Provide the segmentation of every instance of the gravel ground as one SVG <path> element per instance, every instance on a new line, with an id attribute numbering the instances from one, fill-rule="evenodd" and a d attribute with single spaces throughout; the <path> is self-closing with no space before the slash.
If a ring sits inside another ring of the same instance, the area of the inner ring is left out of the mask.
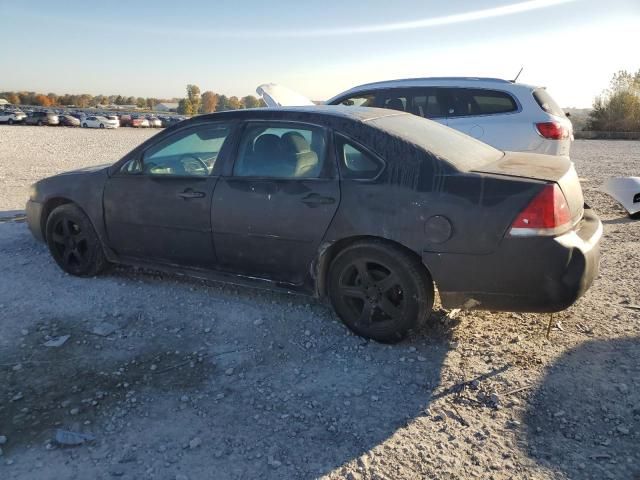
<path id="1" fill-rule="evenodd" d="M 606 223 L 601 274 L 590 291 L 571 308 L 555 316 L 550 339 L 545 338 L 548 315 L 466 312 L 453 318 L 437 306 L 427 327 L 398 345 L 384 346 L 350 335 L 328 307 L 309 299 L 119 268 L 92 280 L 66 276 L 55 265 L 44 246 L 34 241 L 15 211 L 22 210 L 30 182 L 59 171 L 113 161 L 155 131 L 126 129 L 107 131 L 39 127 L 0 127 L 0 419 L 0 478 L 119 478 L 140 479 L 260 478 L 443 479 L 474 478 L 511 479 L 639 479 L 640 470 L 640 310 L 632 308 L 640 303 L 640 222 L 628 219 L 620 206 L 595 189 L 609 175 L 640 175 L 640 142 L 576 141 L 572 151 L 587 199 Z M 61 447 L 54 439 L 57 428 L 94 436 L 83 445 Z M 66 334 L 70 336 L 60 347 L 50 346 Z"/>

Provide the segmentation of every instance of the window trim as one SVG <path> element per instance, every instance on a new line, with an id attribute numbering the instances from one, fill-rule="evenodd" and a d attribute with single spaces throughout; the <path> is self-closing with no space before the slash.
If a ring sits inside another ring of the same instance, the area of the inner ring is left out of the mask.
<path id="1" fill-rule="evenodd" d="M 335 160 L 331 162 L 332 139 L 326 126 L 309 122 L 281 119 L 250 119 L 242 122 L 235 140 L 232 153 L 231 152 L 232 159 L 229 163 L 229 168 L 222 176 L 233 180 L 270 181 L 319 181 L 336 180 L 336 175 Z M 324 163 L 321 169 L 327 176 L 311 177 L 284 177 L 262 176 L 239 176 L 234 174 L 234 170 L 235 166 L 238 161 L 241 146 L 245 133 L 251 126 L 258 124 L 265 124 L 270 125 L 279 124 L 293 126 L 299 125 L 303 127 L 310 127 L 319 129 L 323 131 L 325 142 Z"/>
<path id="2" fill-rule="evenodd" d="M 386 160 L 369 148 L 345 134 L 334 131 L 334 149 L 340 181 L 353 181 L 361 183 L 375 183 L 387 169 L 387 164 Z M 382 167 L 374 177 L 368 178 L 343 178 L 342 153 L 341 151 L 345 143 L 350 144 L 365 152 L 381 163 Z"/>
<path id="3" fill-rule="evenodd" d="M 361 96 L 372 95 L 374 98 L 374 102 L 373 106 L 368 108 L 373 108 L 379 106 L 379 101 L 378 97 L 379 89 L 372 90 L 365 90 L 358 92 L 342 96 L 338 99 L 333 101 L 330 105 L 334 105 L 338 106 L 342 104 L 342 102 L 350 98 L 357 96 Z M 366 108 L 368 107 L 361 107 Z"/>
<path id="4" fill-rule="evenodd" d="M 223 164 L 228 151 L 232 146 L 237 125 L 236 121 L 208 121 L 204 122 L 182 126 L 174 131 L 170 132 L 158 139 L 152 138 L 150 143 L 144 143 L 111 167 L 112 169 L 110 176 L 118 177 L 139 178 L 168 179 L 207 179 L 213 177 L 218 177 L 222 175 Z M 159 144 L 189 130 L 193 130 L 210 127 L 218 125 L 229 127 L 229 132 L 217 157 L 212 172 L 206 175 L 154 175 L 142 172 L 138 173 L 124 173 L 122 170 L 125 165 L 132 161 L 143 161 L 145 153 L 150 149 L 155 147 Z"/>

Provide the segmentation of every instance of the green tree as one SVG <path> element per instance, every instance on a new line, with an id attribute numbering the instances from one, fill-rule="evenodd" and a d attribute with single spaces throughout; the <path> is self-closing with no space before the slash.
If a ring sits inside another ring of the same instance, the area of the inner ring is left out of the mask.
<path id="1" fill-rule="evenodd" d="M 201 102 L 200 113 L 212 113 L 216 111 L 218 100 L 218 95 L 211 91 L 205 91 L 201 97 Z"/>
<path id="2" fill-rule="evenodd" d="M 587 125 L 587 130 L 606 131 L 640 131 L 640 69 L 635 74 L 622 70 L 613 75 L 609 89 L 605 90 L 594 102 Z"/>
<path id="3" fill-rule="evenodd" d="M 146 108 L 147 105 L 146 102 L 145 98 L 141 97 L 138 97 L 135 103 L 138 108 Z"/>
<path id="4" fill-rule="evenodd" d="M 188 98 L 184 98 L 179 101 L 179 102 L 177 110 L 178 113 L 184 115 L 193 115 L 194 113 L 193 106 L 191 102 Z"/>
<path id="5" fill-rule="evenodd" d="M 191 104 L 193 113 L 194 114 L 198 113 L 200 110 L 201 99 L 200 94 L 200 90 L 198 86 L 189 84 L 187 86 L 187 98 Z"/>
<path id="6" fill-rule="evenodd" d="M 239 99 L 235 96 L 231 96 L 228 100 L 228 107 L 230 110 L 234 110 L 241 109 L 242 105 Z"/>
<path id="7" fill-rule="evenodd" d="M 260 100 L 254 96 L 252 95 L 248 95 L 244 97 L 242 97 L 241 102 L 243 104 L 244 108 L 256 108 L 261 107 Z"/>
<path id="8" fill-rule="evenodd" d="M 218 98 L 218 102 L 216 107 L 216 111 L 222 111 L 229 110 L 229 106 L 228 104 L 229 98 L 224 95 L 219 95 Z"/>

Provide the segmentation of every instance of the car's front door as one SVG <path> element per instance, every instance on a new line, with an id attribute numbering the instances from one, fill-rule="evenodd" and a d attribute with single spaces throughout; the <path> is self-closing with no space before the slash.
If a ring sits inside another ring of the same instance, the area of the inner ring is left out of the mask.
<path id="1" fill-rule="evenodd" d="M 166 263 L 209 268 L 215 264 L 216 258 L 212 237 L 211 222 L 211 205 L 214 188 L 218 178 L 216 167 L 224 154 L 225 141 L 231 132 L 230 124 L 205 123 L 200 125 L 184 128 L 148 147 L 142 153 L 127 161 L 108 180 L 105 187 L 103 200 L 105 220 L 109 246 L 121 256 Z"/>
<path id="2" fill-rule="evenodd" d="M 212 214 L 215 247 L 221 267 L 226 270 L 301 285 L 309 272 L 309 267 L 316 255 L 322 239 L 337 209 L 340 199 L 340 189 L 336 176 L 335 159 L 328 146 L 328 137 L 325 129 L 304 124 L 271 122 L 251 122 L 246 125 L 241 136 L 233 168 L 229 175 L 221 177 L 215 189 Z"/>

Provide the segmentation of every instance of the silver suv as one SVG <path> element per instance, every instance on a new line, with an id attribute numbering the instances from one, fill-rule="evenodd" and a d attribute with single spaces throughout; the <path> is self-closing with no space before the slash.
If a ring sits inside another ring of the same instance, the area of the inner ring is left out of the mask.
<path id="1" fill-rule="evenodd" d="M 569 155 L 573 132 L 571 123 L 563 111 L 544 88 L 493 78 L 439 77 L 394 80 L 367 84 L 355 87 L 336 96 L 326 102 L 331 105 L 346 105 L 379 107 L 408 112 L 434 120 L 476 138 L 501 150 L 530 152 L 557 155 Z"/>

